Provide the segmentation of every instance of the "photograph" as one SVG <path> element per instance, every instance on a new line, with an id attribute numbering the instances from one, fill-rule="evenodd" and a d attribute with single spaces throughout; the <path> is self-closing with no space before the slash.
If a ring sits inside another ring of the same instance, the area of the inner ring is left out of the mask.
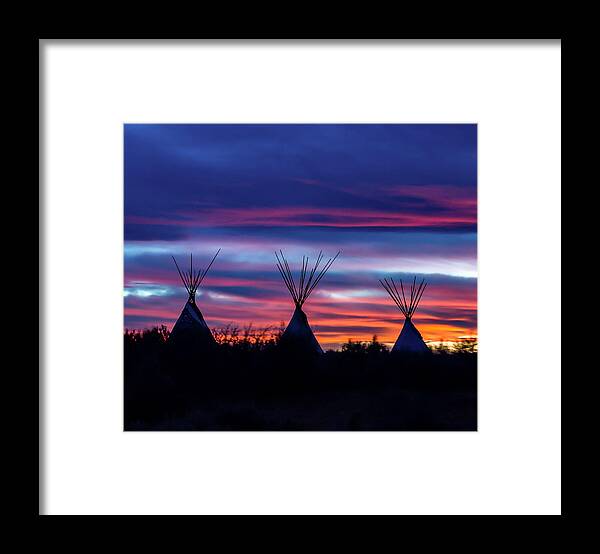
<path id="1" fill-rule="evenodd" d="M 204 124 L 126 123 L 123 127 L 124 161 L 124 423 L 124 431 L 477 431 L 477 123 L 430 124 Z"/>

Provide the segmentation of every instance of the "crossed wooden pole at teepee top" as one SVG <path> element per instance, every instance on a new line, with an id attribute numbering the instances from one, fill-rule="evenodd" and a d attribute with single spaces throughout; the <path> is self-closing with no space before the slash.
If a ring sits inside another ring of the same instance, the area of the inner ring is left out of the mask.
<path id="1" fill-rule="evenodd" d="M 416 275 L 410 289 L 410 296 L 408 302 L 406 297 L 402 280 L 400 280 L 400 292 L 391 276 L 389 282 L 386 277 L 382 280 L 379 280 L 382 285 L 407 319 L 412 317 L 419 303 L 423 293 L 427 285 L 424 278 L 418 286 L 416 283 Z"/>
<path id="2" fill-rule="evenodd" d="M 192 301 L 195 300 L 195 294 L 198 288 L 204 279 L 209 270 L 221 250 L 220 247 L 205 270 L 193 271 L 193 258 L 191 253 L 190 256 L 190 267 L 189 272 L 181 270 L 174 256 L 172 256 L 180 277 Z"/>
<path id="3" fill-rule="evenodd" d="M 302 263 L 297 287 L 287 261 L 281 249 L 278 253 L 274 252 L 277 260 L 276 264 L 284 282 L 296 305 L 301 308 L 315 288 L 341 252 L 339 250 L 336 255 L 328 260 L 323 267 L 319 270 L 323 257 L 322 251 L 320 251 L 313 268 L 309 272 L 309 258 L 305 256 L 302 257 Z"/>

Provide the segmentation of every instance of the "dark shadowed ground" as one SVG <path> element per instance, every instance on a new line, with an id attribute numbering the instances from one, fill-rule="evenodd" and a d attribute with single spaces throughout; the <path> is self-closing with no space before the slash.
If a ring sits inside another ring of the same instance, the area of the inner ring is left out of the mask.
<path id="1" fill-rule="evenodd" d="M 226 430 L 421 431 L 473 431 L 477 429 L 477 355 L 467 349 L 453 353 L 441 352 L 423 357 L 395 356 L 376 342 L 361 345 L 353 344 L 343 350 L 313 357 L 282 350 L 275 341 L 239 341 L 234 344 L 220 344 L 209 353 L 173 347 L 167 340 L 168 334 L 162 328 L 139 334 L 125 334 L 125 430 L 187 430 L 222 431 Z"/>

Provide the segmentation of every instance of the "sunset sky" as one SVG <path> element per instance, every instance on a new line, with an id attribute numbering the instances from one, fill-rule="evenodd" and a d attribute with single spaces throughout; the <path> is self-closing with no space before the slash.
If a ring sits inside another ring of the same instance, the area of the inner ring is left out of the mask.
<path id="1" fill-rule="evenodd" d="M 210 328 L 229 324 L 261 326 L 287 324 L 294 306 L 275 266 L 274 250 L 282 249 L 296 277 L 303 254 L 314 260 L 321 249 L 327 258 L 343 251 L 303 308 L 322 347 L 335 348 L 348 340 L 370 340 L 375 333 L 383 342 L 394 343 L 404 319 L 377 280 L 387 275 L 399 279 L 425 278 L 429 283 L 413 321 L 427 341 L 450 340 L 477 334 L 477 129 L 475 125 L 142 125 L 125 125 L 125 328 L 135 329 L 174 324 L 187 298 L 170 255 L 187 264 L 192 251 L 196 267 L 205 267 L 219 247 L 221 252 L 197 294 L 197 302 Z"/>

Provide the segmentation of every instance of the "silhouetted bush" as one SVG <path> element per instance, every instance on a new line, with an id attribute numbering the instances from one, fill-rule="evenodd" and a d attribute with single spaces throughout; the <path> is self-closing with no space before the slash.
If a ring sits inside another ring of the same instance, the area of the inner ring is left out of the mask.
<path id="1" fill-rule="evenodd" d="M 473 354 L 477 352 L 478 343 L 476 338 L 464 338 L 456 342 L 454 346 L 454 352 L 460 354 Z"/>
<path id="2" fill-rule="evenodd" d="M 242 350 L 262 350 L 274 347 L 279 341 L 283 332 L 283 323 L 280 327 L 272 326 L 256 329 L 251 324 L 242 330 L 233 324 L 229 324 L 224 327 L 213 329 L 213 335 L 218 344 L 230 348 Z"/>

